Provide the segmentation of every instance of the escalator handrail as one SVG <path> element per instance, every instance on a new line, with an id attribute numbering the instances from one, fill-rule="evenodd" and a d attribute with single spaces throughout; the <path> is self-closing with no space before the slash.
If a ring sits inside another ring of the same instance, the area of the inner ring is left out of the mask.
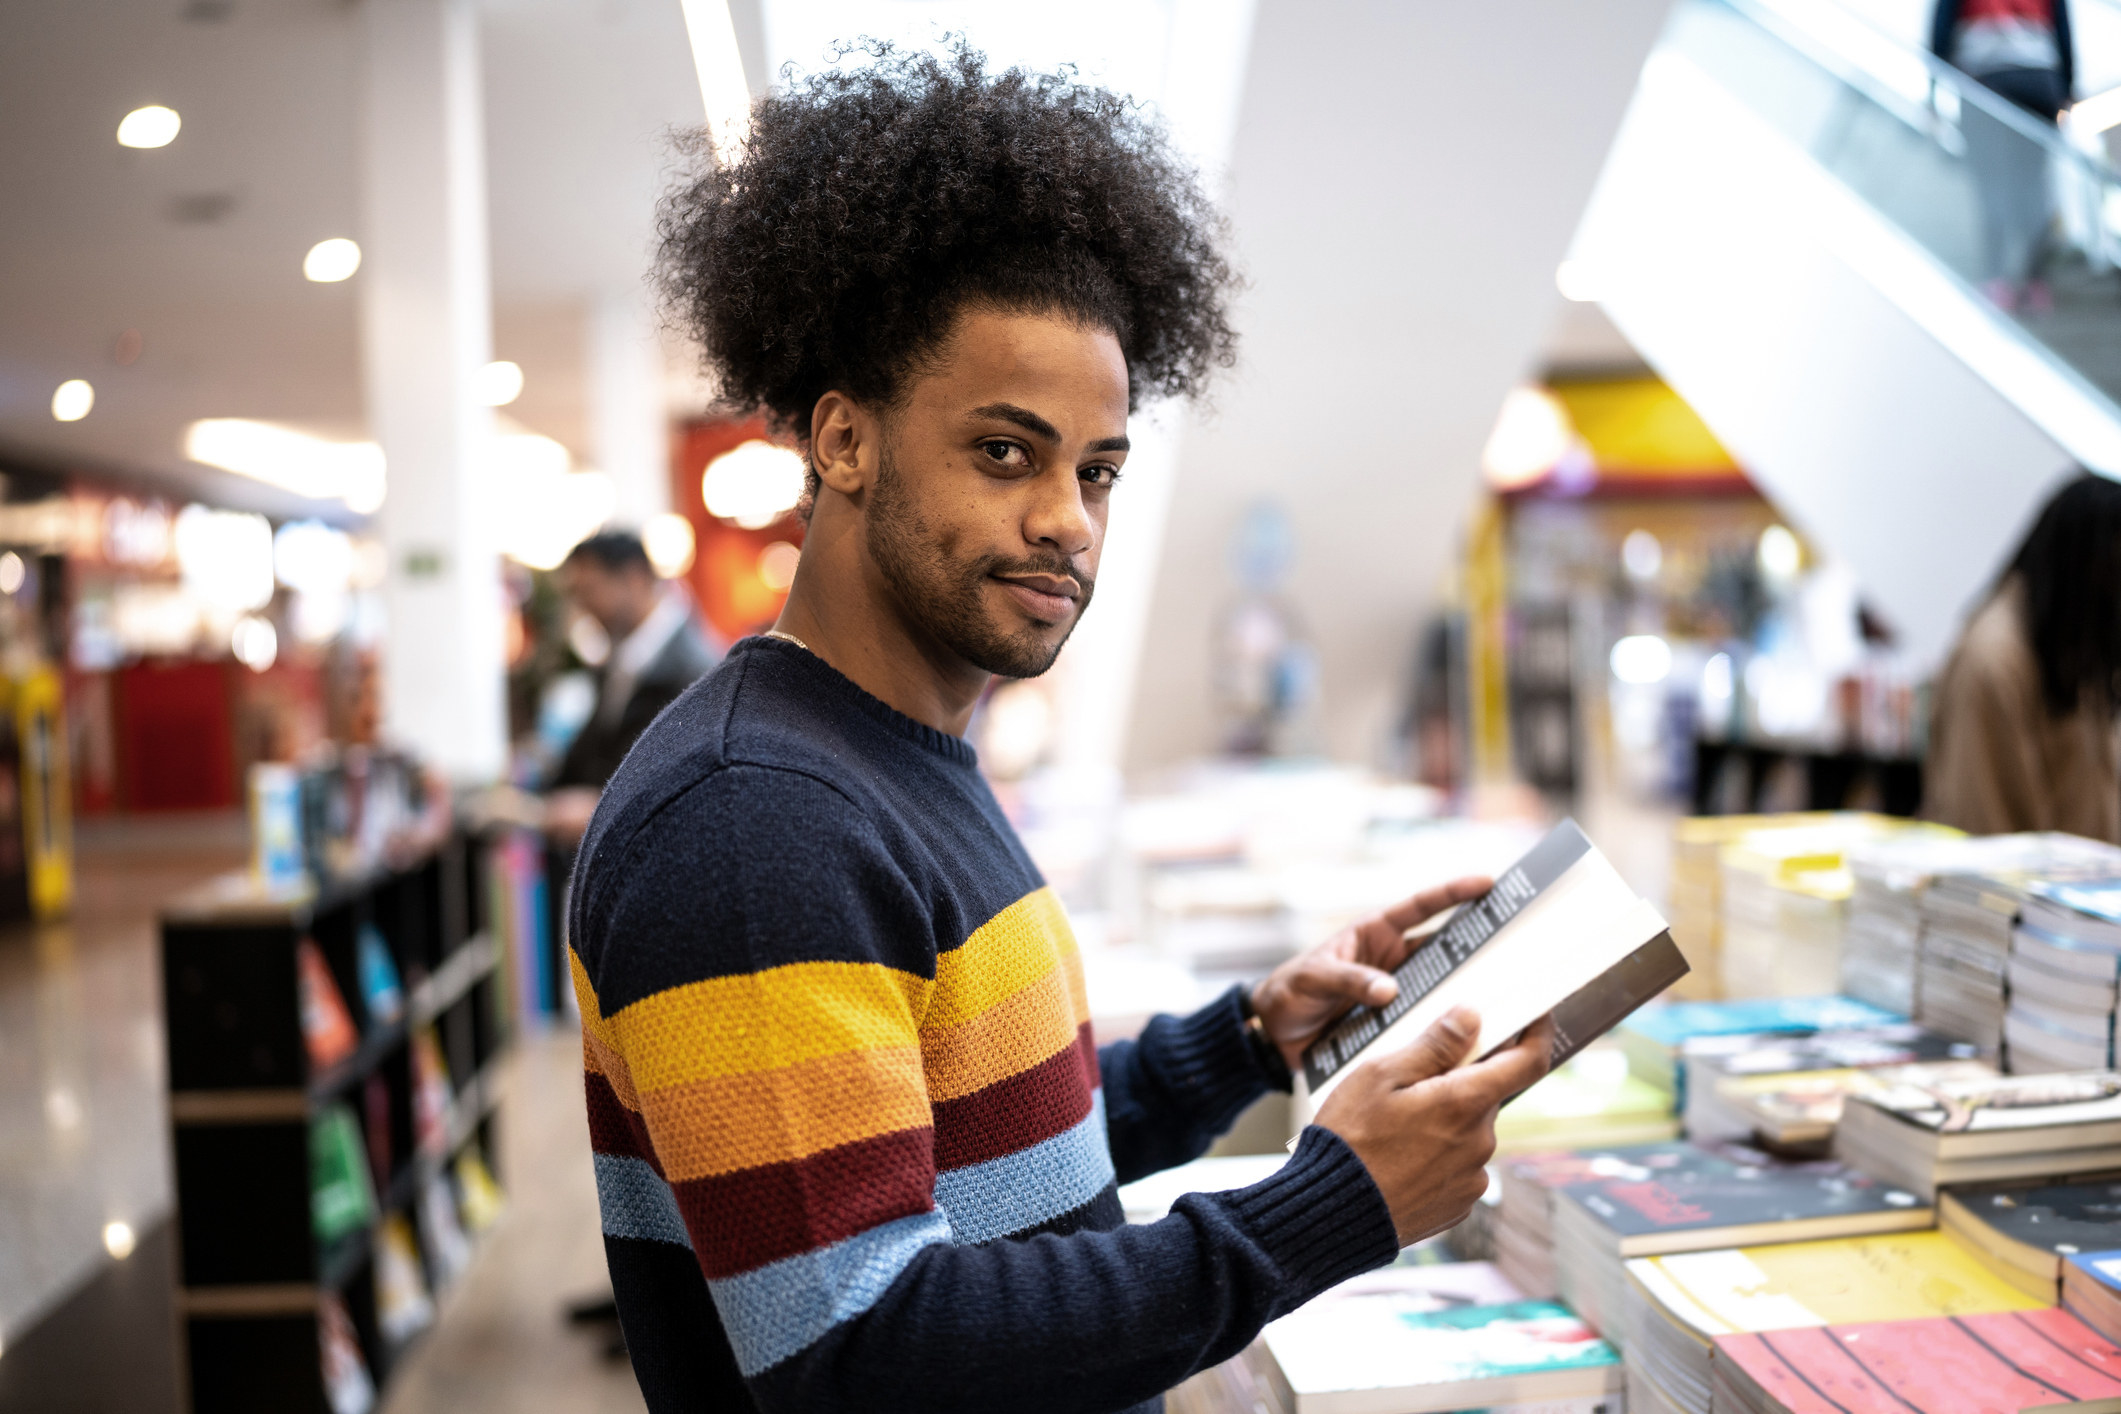
<path id="1" fill-rule="evenodd" d="M 1923 131 L 1927 122 L 1947 122 L 1933 96 L 1926 104 L 1913 101 L 1856 56 L 1803 23 L 1782 0 L 1713 0 L 1766 30 L 1916 130 Z M 1850 24 L 1861 26 L 1875 43 L 1919 64 L 1926 70 L 1931 95 L 1940 90 L 1952 92 L 1962 107 L 1970 105 L 2076 167 L 2103 185 L 2121 185 L 2121 175 L 2110 165 L 2068 143 L 2052 126 L 2042 123 L 1929 50 L 1906 45 L 1851 12 L 1844 12 Z"/>

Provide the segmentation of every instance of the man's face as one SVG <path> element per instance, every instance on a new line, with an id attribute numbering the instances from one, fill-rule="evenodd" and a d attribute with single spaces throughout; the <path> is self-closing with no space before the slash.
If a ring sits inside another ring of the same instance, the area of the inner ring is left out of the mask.
<path id="1" fill-rule="evenodd" d="M 939 358 L 909 386 L 904 405 L 887 416 L 877 478 L 866 504 L 865 546 L 911 623 L 973 666 L 1005 677 L 1033 677 L 1049 669 L 1090 600 L 1105 531 L 1108 501 L 1127 450 L 1128 377 L 1124 358 L 1113 334 L 1063 318 L 972 309 L 963 315 Z"/>
<path id="2" fill-rule="evenodd" d="M 609 569 L 585 556 L 565 563 L 560 570 L 561 589 L 572 603 L 599 623 L 614 641 L 633 631 L 652 604 L 654 581 L 647 573 Z"/>

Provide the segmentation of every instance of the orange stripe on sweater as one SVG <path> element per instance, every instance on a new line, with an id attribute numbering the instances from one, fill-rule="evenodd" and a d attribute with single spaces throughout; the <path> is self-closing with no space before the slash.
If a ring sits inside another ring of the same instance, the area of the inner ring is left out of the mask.
<path id="1" fill-rule="evenodd" d="M 929 1128 L 932 1119 L 916 1047 L 872 1049 L 817 1058 L 779 1069 L 736 1076 L 712 1076 L 642 1093 L 642 1111 L 664 1170 L 673 1183 L 770 1165 L 790 1163 L 824 1151 L 895 1132 Z"/>
<path id="2" fill-rule="evenodd" d="M 970 1094 L 1016 1074 L 1032 1069 L 1075 1043 L 1077 1028 L 1064 969 L 1055 966 L 1042 978 L 959 1025 L 921 1032 L 920 1047 L 930 1098 L 939 1103 Z"/>

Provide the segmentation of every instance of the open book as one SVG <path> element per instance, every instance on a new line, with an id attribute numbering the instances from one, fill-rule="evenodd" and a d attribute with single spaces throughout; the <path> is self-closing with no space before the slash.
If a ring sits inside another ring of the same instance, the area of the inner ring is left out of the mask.
<path id="1" fill-rule="evenodd" d="M 1610 1029 L 1689 970 L 1658 911 L 1629 887 L 1571 819 L 1562 821 L 1497 881 L 1489 893 L 1464 905 L 1396 970 L 1399 994 L 1383 1008 L 1356 1008 L 1306 1052 L 1299 1081 L 1313 1110 L 1358 1060 L 1406 1046 L 1455 1005 L 1468 1005 L 1480 1015 L 1480 1033 L 1470 1055 L 1488 1055 L 1549 1011 L 1556 1017 L 1555 1064 Z"/>

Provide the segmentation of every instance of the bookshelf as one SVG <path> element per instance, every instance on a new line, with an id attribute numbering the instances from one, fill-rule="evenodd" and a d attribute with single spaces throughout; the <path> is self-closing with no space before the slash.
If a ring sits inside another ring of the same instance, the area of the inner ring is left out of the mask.
<path id="1" fill-rule="evenodd" d="M 494 1173 L 499 1058 L 507 1040 L 508 966 L 489 921 L 487 846 L 455 833 L 416 860 L 315 889 L 274 895 L 242 875 L 228 875 L 174 901 L 161 915 L 161 935 L 177 1243 L 175 1306 L 187 1407 L 195 1414 L 330 1410 L 319 1337 L 333 1298 L 342 1303 L 369 1374 L 379 1392 L 417 1334 L 387 1334 L 378 1306 L 376 1271 L 384 1224 L 411 1233 L 427 1291 L 437 1290 L 454 1273 L 418 1209 L 437 1183 L 455 1201 L 464 1197 L 456 1162 L 470 1154 Z M 357 1121 L 376 1201 L 367 1219 L 327 1244 L 317 1238 L 312 1212 L 312 1126 L 342 1104 Z M 304 1035 L 298 950 L 306 938 L 321 956 L 360 1038 L 350 1053 L 326 1069 L 313 1068 Z M 400 982 L 398 1015 L 370 1014 L 360 976 L 360 937 L 371 927 L 386 945 Z M 421 1119 L 417 1057 L 430 1031 L 450 1081 L 446 1109 Z"/>

